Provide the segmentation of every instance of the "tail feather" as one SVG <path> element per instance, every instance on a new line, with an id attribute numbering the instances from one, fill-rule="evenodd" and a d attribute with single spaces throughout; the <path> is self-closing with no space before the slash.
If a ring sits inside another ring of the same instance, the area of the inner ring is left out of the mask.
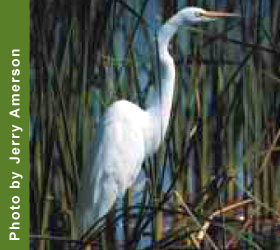
<path id="1" fill-rule="evenodd" d="M 115 181 L 111 178 L 105 178 L 104 175 L 98 176 L 101 178 L 95 178 L 95 182 L 82 182 L 82 185 L 77 205 L 78 209 L 79 230 L 81 234 L 83 234 L 94 225 L 108 213 L 114 204 L 117 197 L 117 185 Z M 92 192 L 92 194 L 89 193 Z"/>

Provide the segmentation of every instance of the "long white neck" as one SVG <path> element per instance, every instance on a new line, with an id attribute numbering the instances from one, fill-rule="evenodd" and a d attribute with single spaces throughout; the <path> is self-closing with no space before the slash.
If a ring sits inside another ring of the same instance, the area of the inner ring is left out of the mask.
<path id="1" fill-rule="evenodd" d="M 175 80 L 175 67 L 174 62 L 168 51 L 168 45 L 170 41 L 180 25 L 180 21 L 175 17 L 178 15 L 174 15 L 160 30 L 158 36 L 158 43 L 159 71 L 160 75 L 159 84 L 160 86 L 156 90 L 152 98 L 152 102 L 148 106 L 147 111 L 152 118 L 153 136 L 153 141 L 155 149 L 159 146 L 160 142 L 163 141 L 169 122 L 172 105 L 172 101 L 173 97 Z"/>

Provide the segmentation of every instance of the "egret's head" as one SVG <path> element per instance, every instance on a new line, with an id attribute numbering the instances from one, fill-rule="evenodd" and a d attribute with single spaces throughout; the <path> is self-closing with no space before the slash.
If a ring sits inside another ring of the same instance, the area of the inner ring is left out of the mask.
<path id="1" fill-rule="evenodd" d="M 203 9 L 196 7 L 187 7 L 178 12 L 178 17 L 179 17 L 182 24 L 193 24 L 203 22 L 213 21 L 220 18 L 231 17 L 238 16 L 238 15 L 231 13 L 222 12 L 214 11 L 207 11 Z"/>

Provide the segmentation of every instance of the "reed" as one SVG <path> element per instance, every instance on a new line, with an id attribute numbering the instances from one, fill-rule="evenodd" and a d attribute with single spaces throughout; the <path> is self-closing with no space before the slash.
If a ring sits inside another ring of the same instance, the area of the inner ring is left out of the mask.
<path id="1" fill-rule="evenodd" d="M 46 250 L 57 249 L 91 249 L 200 249 L 230 249 L 277 249 L 277 227 L 279 220 L 279 138 L 280 70 L 278 61 L 280 52 L 279 1 L 226 1 L 187 1 L 189 5 L 194 4 L 206 8 L 221 8 L 240 13 L 243 18 L 224 21 L 190 29 L 181 29 L 170 48 L 176 63 L 176 90 L 170 125 L 165 141 L 158 153 L 145 162 L 140 180 L 129 190 L 122 205 L 117 205 L 101 233 L 89 235 L 87 245 L 79 240 L 75 210 L 75 203 L 81 170 L 92 161 L 91 152 L 98 122 L 105 109 L 115 100 L 125 97 L 145 108 L 145 101 L 153 90 L 157 79 L 155 45 L 156 32 L 163 21 L 186 4 L 181 1 L 162 1 L 88 0 L 68 2 L 43 0 L 30 2 L 31 21 L 30 26 L 31 41 L 30 64 L 30 118 L 31 122 L 30 145 L 30 238 L 32 249 Z M 223 211 L 233 204 L 241 204 L 250 198 L 251 203 L 211 217 L 216 211 Z M 124 224 L 123 231 L 116 231 L 119 216 Z M 199 233 L 203 231 L 203 238 L 195 238 Z M 180 200 L 174 194 L 174 190 L 179 194 Z"/>

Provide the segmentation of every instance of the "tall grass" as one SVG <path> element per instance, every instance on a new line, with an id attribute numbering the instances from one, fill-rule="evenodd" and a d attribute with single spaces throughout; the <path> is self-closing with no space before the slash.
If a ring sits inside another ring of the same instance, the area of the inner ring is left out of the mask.
<path id="1" fill-rule="evenodd" d="M 117 204 L 101 228 L 89 232 L 82 240 L 77 230 L 77 216 L 75 212 L 75 199 L 80 185 L 79 178 L 82 168 L 92 162 L 91 152 L 98 122 L 105 109 L 115 100 L 125 98 L 145 107 L 145 102 L 157 83 L 157 66 L 155 36 L 162 22 L 187 4 L 183 1 L 127 1 L 121 0 L 56 2 L 45 0 L 39 2 L 31 0 L 30 91 L 31 136 L 30 141 L 30 240 L 32 249 L 186 249 L 276 249 L 279 245 L 277 232 L 280 190 L 278 165 L 279 137 L 280 72 L 279 65 L 279 1 L 226 1 L 185 1 L 190 5 L 197 5 L 204 8 L 223 9 L 242 14 L 240 19 L 222 21 L 179 31 L 172 43 L 170 50 L 176 63 L 176 90 L 169 129 L 165 141 L 158 152 L 144 163 L 139 181 L 128 191 L 121 204 Z M 115 229 L 121 225 L 123 229 Z"/>

